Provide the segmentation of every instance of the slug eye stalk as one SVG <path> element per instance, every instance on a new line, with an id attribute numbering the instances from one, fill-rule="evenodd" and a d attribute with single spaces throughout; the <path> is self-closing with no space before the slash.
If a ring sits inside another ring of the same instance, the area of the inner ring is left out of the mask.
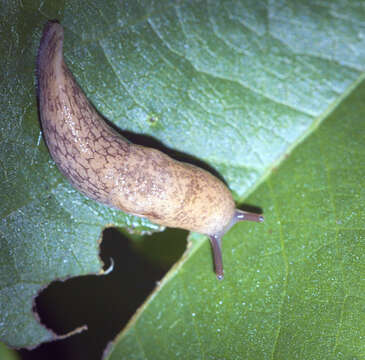
<path id="1" fill-rule="evenodd" d="M 209 236 L 212 249 L 213 253 L 214 263 L 216 276 L 218 280 L 222 280 L 224 277 L 223 265 L 221 245 L 223 234 L 213 235 Z M 228 228 L 224 231 L 226 232 L 236 223 L 241 221 L 264 222 L 264 217 L 260 214 L 252 213 L 243 211 L 238 209 L 236 209 L 233 217 L 232 222 Z"/>

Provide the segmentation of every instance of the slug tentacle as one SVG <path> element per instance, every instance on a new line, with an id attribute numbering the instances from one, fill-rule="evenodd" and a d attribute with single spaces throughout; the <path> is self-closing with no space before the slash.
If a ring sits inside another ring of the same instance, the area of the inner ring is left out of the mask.
<path id="1" fill-rule="evenodd" d="M 222 255 L 221 246 L 221 242 L 222 238 L 221 237 L 216 235 L 213 235 L 209 237 L 213 253 L 215 272 L 218 280 L 222 280 L 224 277 L 223 266 Z"/>
<path id="2" fill-rule="evenodd" d="M 264 222 L 264 217 L 260 214 L 253 213 L 247 212 L 237 209 L 236 208 L 234 216 L 235 222 L 242 221 Z"/>
<path id="3" fill-rule="evenodd" d="M 210 236 L 210 240 L 212 248 L 214 260 L 215 268 L 216 275 L 218 280 L 222 280 L 224 276 L 222 256 L 221 243 L 223 235 L 235 224 L 240 221 L 244 221 L 263 222 L 265 218 L 260 214 L 252 213 L 243 211 L 239 209 L 235 209 L 233 217 L 230 223 L 227 227 L 223 229 L 223 231 Z"/>
<path id="4" fill-rule="evenodd" d="M 238 220 L 263 221 L 263 216 L 236 210 L 232 196 L 228 188 L 217 178 L 208 172 L 193 165 L 177 161 L 157 150 L 130 143 L 115 130 L 107 124 L 89 101 L 77 83 L 64 61 L 63 54 L 63 45 L 64 35 L 62 26 L 56 22 L 50 22 L 45 26 L 39 49 L 37 64 L 38 95 L 39 111 L 44 137 L 51 155 L 60 170 L 75 188 L 87 196 L 106 205 L 120 209 L 128 213 L 148 218 L 158 224 L 199 232 L 210 237 L 214 255 L 215 267 L 218 278 L 223 278 L 223 270 L 221 248 L 221 238 Z"/>

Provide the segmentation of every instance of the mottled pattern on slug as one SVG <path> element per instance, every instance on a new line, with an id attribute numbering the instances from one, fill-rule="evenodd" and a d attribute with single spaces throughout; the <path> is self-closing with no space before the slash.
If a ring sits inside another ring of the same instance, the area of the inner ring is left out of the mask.
<path id="1" fill-rule="evenodd" d="M 38 56 L 38 90 L 40 114 L 43 131 L 50 153 L 61 171 L 77 189 L 92 199 L 132 214 L 146 217 L 159 224 L 191 230 L 210 235 L 222 234 L 232 223 L 235 209 L 231 193 L 221 181 L 207 172 L 192 165 L 176 161 L 157 150 L 132 144 L 128 142 L 106 123 L 90 103 L 76 82 L 63 60 L 63 28 L 57 23 L 49 23 L 44 32 Z"/>
<path id="2" fill-rule="evenodd" d="M 109 166 L 109 160 L 117 157 L 122 160 L 129 153 L 129 144 L 125 141 L 101 119 L 99 115 L 86 98 L 63 61 L 62 49 L 63 31 L 59 24 L 53 24 L 44 35 L 38 59 L 38 85 L 40 112 L 43 131 L 50 153 L 61 171 L 77 189 L 94 199 L 110 205 L 109 196 L 114 184 L 115 169 Z"/>
<path id="3" fill-rule="evenodd" d="M 175 161 L 159 151 L 134 145 L 128 163 L 128 172 L 121 172 L 120 185 L 114 189 L 116 196 L 112 196 L 116 201 L 114 205 L 128 212 L 149 218 L 156 223 L 172 227 L 178 227 L 207 234 L 211 234 L 222 230 L 222 219 L 225 227 L 233 217 L 234 209 L 234 203 L 228 190 L 219 180 L 203 170 L 188 164 Z M 139 157 L 134 153 L 142 151 L 143 155 Z"/>
<path id="4" fill-rule="evenodd" d="M 39 50 L 37 67 L 39 110 L 44 136 L 52 157 L 61 171 L 76 188 L 87 196 L 104 204 L 121 209 L 126 212 L 145 217 L 161 225 L 186 229 L 209 235 L 213 251 L 217 279 L 223 279 L 223 267 L 221 247 L 221 239 L 225 232 L 238 221 L 244 220 L 262 222 L 264 218 L 258 214 L 244 212 L 235 208 L 231 193 L 221 181 L 204 170 L 189 164 L 176 161 L 160 151 L 130 143 L 107 124 L 90 103 L 76 82 L 63 60 L 63 27 L 55 22 L 49 22 L 45 27 Z"/>

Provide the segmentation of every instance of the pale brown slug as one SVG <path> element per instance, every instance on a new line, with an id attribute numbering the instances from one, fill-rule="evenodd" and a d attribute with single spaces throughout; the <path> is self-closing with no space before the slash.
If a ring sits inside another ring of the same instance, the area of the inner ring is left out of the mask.
<path id="1" fill-rule="evenodd" d="M 38 96 L 40 117 L 45 140 L 51 155 L 60 170 L 75 188 L 87 196 L 99 202 L 137 216 L 145 217 L 158 224 L 198 232 L 209 236 L 213 251 L 216 272 L 218 279 L 223 279 L 223 268 L 221 250 L 221 237 L 238 221 L 246 220 L 260 222 L 264 220 L 261 215 L 237 210 L 230 192 L 223 182 L 206 171 L 190 164 L 177 161 L 157 150 L 133 144 L 129 142 L 107 124 L 90 103 L 78 85 L 63 59 L 63 43 L 64 35 L 62 26 L 56 22 L 48 22 L 44 29 L 39 49 L 37 64 Z"/>

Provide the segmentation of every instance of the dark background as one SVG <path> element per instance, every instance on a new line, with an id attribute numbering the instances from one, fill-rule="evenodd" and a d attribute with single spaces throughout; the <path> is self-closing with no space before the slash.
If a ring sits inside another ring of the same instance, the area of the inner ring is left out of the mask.
<path id="1" fill-rule="evenodd" d="M 109 341 L 113 340 L 124 327 L 137 309 L 144 301 L 171 266 L 180 258 L 186 247 L 186 239 L 188 232 L 180 230 L 169 229 L 164 232 L 141 238 L 137 241 L 133 242 L 116 229 L 111 228 L 104 231 L 100 254 L 106 269 L 110 266 L 112 257 L 114 264 L 114 269 L 110 274 L 102 276 L 91 275 L 74 278 L 64 281 L 56 281 L 49 285 L 38 297 L 36 301 L 36 309 L 43 323 L 58 334 L 65 334 L 87 323 L 88 330 L 65 339 L 44 344 L 33 350 L 19 350 L 22 360 L 44 359 L 61 360 L 101 359 L 103 352 Z"/>

